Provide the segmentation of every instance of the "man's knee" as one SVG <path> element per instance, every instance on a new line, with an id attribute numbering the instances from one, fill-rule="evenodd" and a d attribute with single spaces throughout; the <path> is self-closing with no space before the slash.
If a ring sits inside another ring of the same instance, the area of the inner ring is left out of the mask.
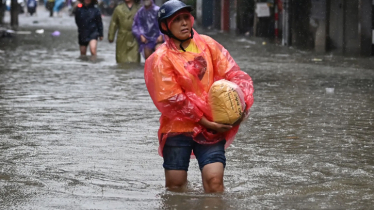
<path id="1" fill-rule="evenodd" d="M 183 191 L 183 190 L 187 185 L 187 180 L 177 179 L 179 180 L 174 179 L 172 180 L 166 180 L 165 186 L 168 190 L 173 191 Z"/>
<path id="2" fill-rule="evenodd" d="M 177 188 L 182 187 L 187 184 L 187 179 L 186 179 L 183 177 L 175 177 L 171 178 L 169 177 L 167 178 L 166 178 L 165 182 L 165 186 L 168 188 Z"/>
<path id="3" fill-rule="evenodd" d="M 184 186 L 185 184 L 186 186 L 186 181 L 184 180 L 167 180 L 166 183 L 166 187 L 169 188 L 179 188 Z"/>
<path id="4" fill-rule="evenodd" d="M 205 187 L 205 191 L 209 193 L 219 192 L 223 192 L 224 188 L 223 183 L 223 179 L 222 177 L 214 176 L 209 178 L 206 181 Z"/>
<path id="5" fill-rule="evenodd" d="M 187 172 L 182 170 L 165 170 L 165 187 L 172 189 L 183 188 L 187 183 Z"/>
<path id="6" fill-rule="evenodd" d="M 92 55 L 96 55 L 97 53 L 97 51 L 95 47 L 90 47 L 91 56 Z"/>

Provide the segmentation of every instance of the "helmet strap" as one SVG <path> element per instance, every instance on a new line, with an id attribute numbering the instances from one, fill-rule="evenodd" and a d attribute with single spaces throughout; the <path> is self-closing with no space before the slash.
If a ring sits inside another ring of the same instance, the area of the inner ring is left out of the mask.
<path id="1" fill-rule="evenodd" d="M 166 20 L 164 21 L 166 26 L 167 31 L 167 35 L 172 38 L 178 40 L 176 41 L 180 41 L 180 47 L 184 53 L 185 52 L 187 51 L 182 47 L 184 46 L 182 46 L 184 42 L 188 41 L 189 39 L 193 39 L 194 33 L 192 29 L 191 30 L 191 36 L 189 38 L 182 40 L 178 38 L 173 35 L 169 28 Z"/>

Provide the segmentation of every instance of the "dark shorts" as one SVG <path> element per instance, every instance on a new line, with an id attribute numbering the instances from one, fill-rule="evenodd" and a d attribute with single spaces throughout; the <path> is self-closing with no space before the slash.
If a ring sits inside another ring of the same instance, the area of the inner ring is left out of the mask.
<path id="1" fill-rule="evenodd" d="M 193 151 L 198 161 L 199 166 L 200 170 L 207 164 L 219 162 L 226 166 L 226 160 L 224 146 L 226 142 L 225 140 L 219 142 L 215 144 L 199 144 L 194 141 L 192 137 L 184 135 L 176 135 L 178 136 L 168 137 L 165 144 L 163 151 L 163 155 L 164 161 L 163 165 L 164 169 L 169 170 L 183 170 L 188 171 L 190 159 L 191 152 Z"/>
<path id="2" fill-rule="evenodd" d="M 80 46 L 86 46 L 87 47 L 88 46 L 90 41 L 93 40 L 97 40 L 98 38 L 95 39 L 95 38 L 92 39 L 88 41 L 84 41 L 80 40 L 78 42 Z"/>
<path id="3" fill-rule="evenodd" d="M 90 41 L 93 40 L 98 40 L 99 36 L 98 37 L 98 33 L 95 32 L 90 34 L 85 33 L 81 34 L 79 32 L 78 37 L 78 42 L 80 46 L 86 46 L 86 47 L 88 46 Z"/>
<path id="4" fill-rule="evenodd" d="M 32 14 L 31 15 L 35 13 L 36 11 L 36 7 L 28 7 L 27 9 L 28 13 Z"/>

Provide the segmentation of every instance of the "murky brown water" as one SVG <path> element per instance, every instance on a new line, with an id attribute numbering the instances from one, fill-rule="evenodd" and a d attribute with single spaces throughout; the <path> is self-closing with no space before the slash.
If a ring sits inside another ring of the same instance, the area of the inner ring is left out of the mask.
<path id="1" fill-rule="evenodd" d="M 373 59 L 351 58 L 327 55 L 318 57 L 311 53 L 267 45 L 263 46 L 259 40 L 251 41 L 220 34 L 211 34 L 228 48 L 241 67 L 253 77 L 255 88 L 255 103 L 251 110 L 251 117 L 243 126 L 233 145 L 227 151 L 227 167 L 225 173 L 226 192 L 222 195 L 203 194 L 200 175 L 196 161 L 192 161 L 189 177 L 189 191 L 184 193 L 171 193 L 164 190 L 164 177 L 161 158 L 157 153 L 158 142 L 156 136 L 159 114 L 149 97 L 144 83 L 142 65 L 115 65 L 115 47 L 106 41 L 99 44 L 97 61 L 92 61 L 88 58 L 79 58 L 75 26 L 72 18 L 72 25 L 61 30 L 61 37 L 52 38 L 48 35 L 54 30 L 46 29 L 45 35 L 25 35 L 10 39 L 0 39 L 0 209 L 234 209 L 373 209 L 374 201 L 374 70 Z M 326 93 L 326 88 L 334 88 L 334 94 Z"/>

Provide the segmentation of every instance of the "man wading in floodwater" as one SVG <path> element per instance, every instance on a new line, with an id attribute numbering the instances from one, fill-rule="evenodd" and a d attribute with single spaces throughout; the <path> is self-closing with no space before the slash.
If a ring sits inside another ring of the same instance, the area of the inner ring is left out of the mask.
<path id="1" fill-rule="evenodd" d="M 200 35 L 192 29 L 194 18 L 190 13 L 192 8 L 177 0 L 171 0 L 162 5 L 158 13 L 158 21 L 161 32 L 165 34 L 165 43 L 154 53 L 148 58 L 145 64 L 145 81 L 152 100 L 161 113 L 159 135 L 159 154 L 164 158 L 165 180 L 166 187 L 171 190 L 181 190 L 187 185 L 187 173 L 191 155 L 196 156 L 202 175 L 203 186 L 206 193 L 224 191 L 223 178 L 226 161 L 225 150 L 233 140 L 237 132 L 242 119 L 248 116 L 249 110 L 253 103 L 253 86 L 251 77 L 241 70 L 225 48 L 208 36 Z M 210 109 L 207 100 L 207 94 L 214 81 L 225 79 L 238 85 L 244 94 L 245 107 L 244 114 L 235 125 L 226 125 L 208 121 Z"/>

